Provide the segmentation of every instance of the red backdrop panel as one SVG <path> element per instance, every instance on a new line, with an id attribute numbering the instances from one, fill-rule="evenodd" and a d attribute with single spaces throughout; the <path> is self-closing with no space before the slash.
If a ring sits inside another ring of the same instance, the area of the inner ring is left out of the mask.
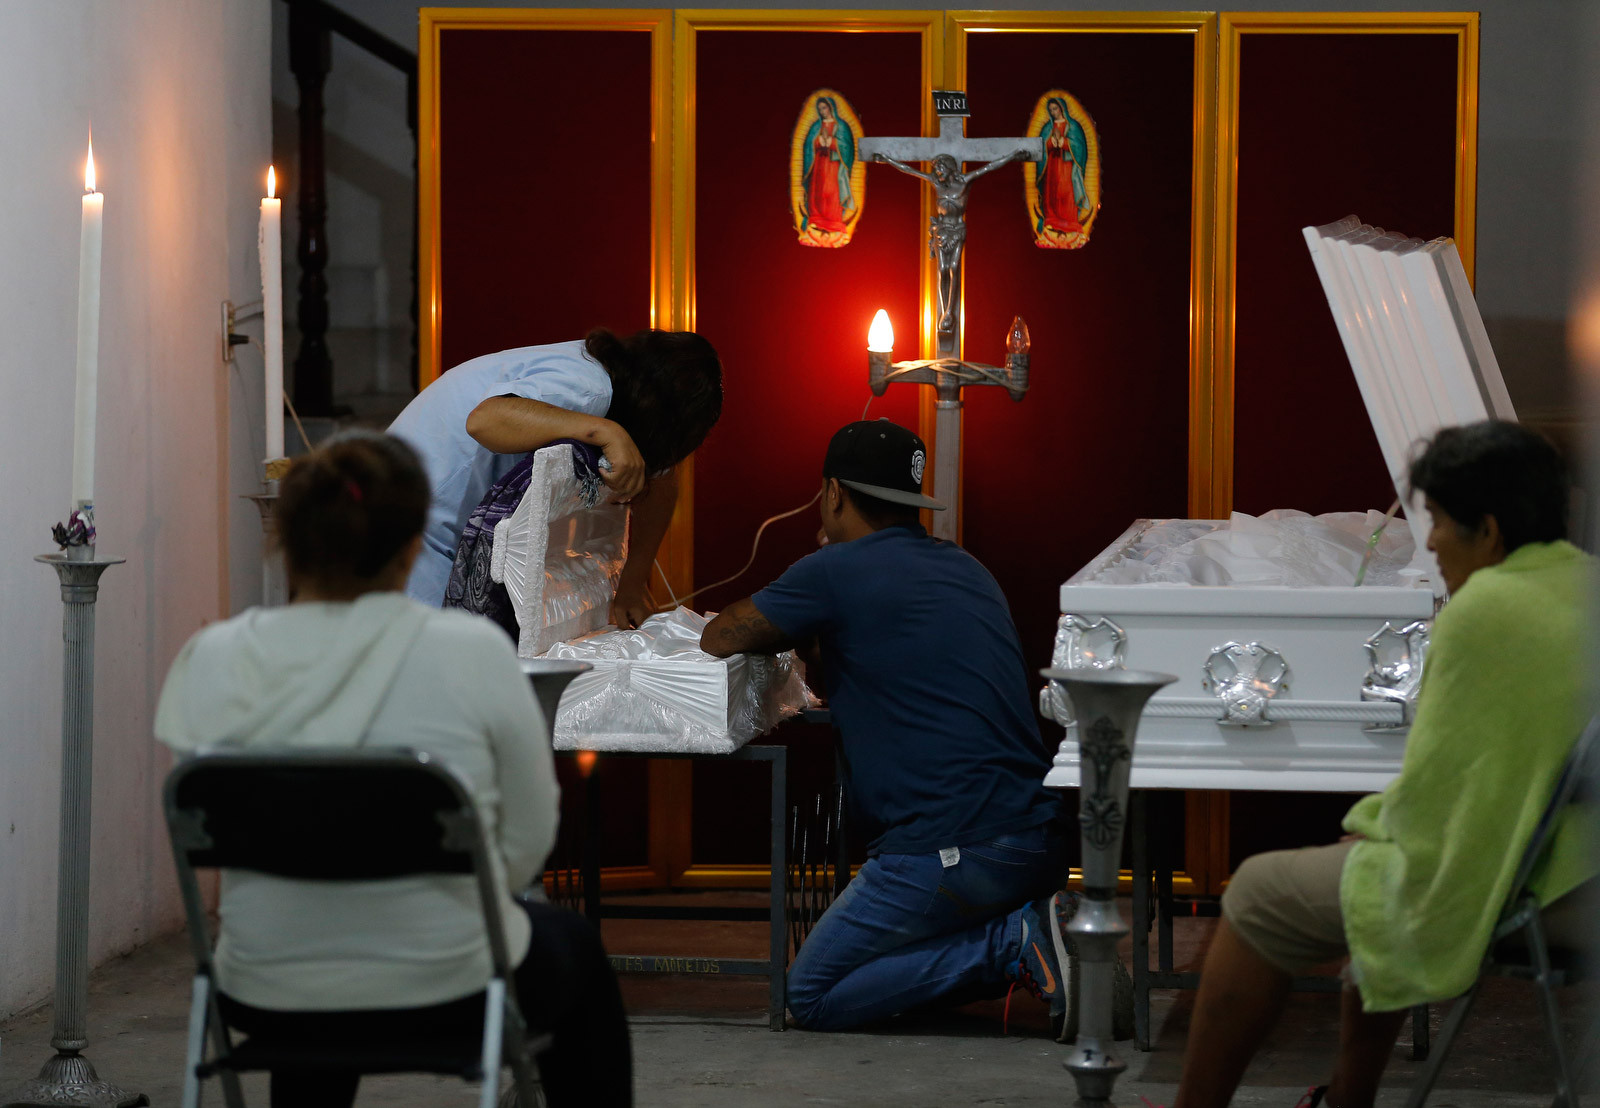
<path id="1" fill-rule="evenodd" d="M 597 324 L 626 332 L 649 326 L 651 259 L 651 43 L 647 32 L 459 29 L 442 32 L 440 48 L 441 371 L 473 357 L 500 349 L 579 338 Z"/>
<path id="2" fill-rule="evenodd" d="M 1385 508 L 1396 494 L 1301 233 L 1302 226 L 1327 224 L 1353 212 L 1369 223 L 1425 239 L 1453 234 L 1457 47 L 1454 35 L 1247 34 L 1241 46 L 1238 166 L 1235 397 L 1235 508 L 1252 514 L 1285 506 L 1315 513 Z"/>
<path id="3" fill-rule="evenodd" d="M 632 31 L 459 30 L 443 31 L 440 45 L 441 371 L 481 354 L 513 347 L 580 338 L 596 324 L 627 332 L 650 325 L 651 48 L 648 33 Z M 618 759 L 604 766 L 606 808 L 602 863 L 607 866 L 643 865 L 647 860 L 647 767 L 643 761 Z M 584 789 L 571 757 L 556 762 L 563 791 L 562 838 L 551 860 L 552 866 L 577 865 Z M 582 96 L 558 94 L 583 89 Z"/>
<path id="4" fill-rule="evenodd" d="M 807 95 L 821 86 L 836 89 L 852 103 L 868 135 L 919 135 L 923 96 L 918 35 L 906 33 L 770 32 L 715 31 L 698 34 L 696 244 L 697 327 L 721 352 L 726 376 L 723 418 L 695 458 L 695 574 L 698 585 L 716 581 L 743 566 L 759 522 L 775 513 L 804 504 L 819 488 L 822 458 L 831 433 L 859 416 L 868 398 L 866 332 L 875 310 L 887 307 L 896 324 L 899 356 L 916 357 L 921 252 L 920 183 L 886 166 L 869 166 L 862 217 L 850 246 L 834 250 L 800 246 L 788 216 L 788 162 L 792 130 Z M 818 517 L 810 511 L 769 528 L 753 571 L 734 585 L 702 595 L 699 605 L 712 610 L 768 582 L 815 545 Z M 917 389 L 896 385 L 870 411 L 916 428 Z"/>
<path id="5" fill-rule="evenodd" d="M 1186 497 L 1193 125 L 1193 38 L 1183 34 L 972 34 L 968 39 L 969 135 L 1019 135 L 1040 95 L 1055 86 L 1078 98 L 1097 125 L 1102 159 L 1103 208 L 1086 246 L 1073 252 L 1034 247 L 1024 204 L 1021 169 L 1008 167 L 975 184 L 970 206 L 965 289 L 966 352 L 973 360 L 1000 365 L 1012 315 L 1024 316 L 1032 335 L 1031 389 L 1020 404 L 996 388 L 967 388 L 964 422 L 965 546 L 993 572 L 1009 598 L 1031 673 L 1047 664 L 1059 609 L 1058 586 L 1138 517 L 1185 515 Z"/>
<path id="6" fill-rule="evenodd" d="M 804 504 L 820 487 L 822 458 L 831 433 L 860 415 L 868 399 L 866 333 L 874 311 L 887 307 L 897 328 L 897 356 L 917 357 L 919 282 L 926 235 L 920 213 L 920 183 L 886 166 L 869 166 L 863 213 L 850 246 L 835 251 L 799 246 L 788 212 L 788 161 L 793 127 L 809 92 L 833 87 L 853 105 L 868 135 L 921 135 L 922 87 L 920 37 L 911 33 L 705 31 L 698 34 L 696 248 L 697 329 L 719 349 L 726 373 L 723 419 L 695 456 L 695 577 L 698 586 L 729 576 L 746 563 L 755 531 L 765 517 Z M 695 771 L 693 849 L 696 862 L 761 862 L 767 857 L 766 795 L 759 768 L 698 762 Z M 694 606 L 711 611 L 764 585 L 814 547 L 819 518 L 813 508 L 767 529 L 755 567 L 732 585 L 702 594 Z M 788 724 L 773 739 L 791 742 L 791 799 L 807 804 L 833 777 L 826 731 Z M 883 415 L 916 429 L 918 389 L 900 384 L 872 403 L 869 419 Z"/>

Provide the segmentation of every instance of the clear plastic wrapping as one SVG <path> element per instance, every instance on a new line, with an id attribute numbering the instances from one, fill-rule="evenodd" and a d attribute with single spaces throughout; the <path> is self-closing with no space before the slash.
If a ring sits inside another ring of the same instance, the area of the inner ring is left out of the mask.
<path id="1" fill-rule="evenodd" d="M 596 500 L 595 489 L 576 476 L 571 445 L 562 444 L 536 451 L 527 491 L 513 513 L 495 526 L 490 578 L 505 585 L 519 626 L 518 654 L 523 657 L 538 657 L 553 644 L 600 629 L 608 624 L 609 608 L 626 555 L 627 508 Z"/>
<path id="2" fill-rule="evenodd" d="M 804 667 L 792 652 L 777 656 L 741 655 L 719 660 L 699 649 L 699 638 L 709 618 L 682 608 L 649 618 L 637 631 L 609 630 L 552 646 L 543 657 L 591 662 L 595 668 L 574 680 L 563 697 L 553 730 L 555 748 L 682 753 L 729 753 L 798 712 L 812 700 L 804 682 Z"/>
<path id="3" fill-rule="evenodd" d="M 1377 511 L 1336 513 L 1314 516 L 1299 511 L 1279 509 L 1258 517 L 1235 512 L 1229 520 L 1162 520 L 1153 522 L 1111 561 L 1073 579 L 1073 583 L 1233 586 L 1350 586 L 1355 584 L 1372 534 L 1383 528 L 1361 583 L 1368 585 L 1401 585 L 1424 571 L 1416 562 L 1416 545 L 1404 519 L 1385 520 Z"/>

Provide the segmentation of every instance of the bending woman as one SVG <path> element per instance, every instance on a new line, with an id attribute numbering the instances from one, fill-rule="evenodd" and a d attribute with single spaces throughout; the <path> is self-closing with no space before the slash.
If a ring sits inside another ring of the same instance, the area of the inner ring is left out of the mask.
<path id="1" fill-rule="evenodd" d="M 557 833 L 559 791 L 542 713 L 502 631 L 481 617 L 424 606 L 401 593 L 418 553 L 431 492 L 414 451 L 394 437 L 355 432 L 296 460 L 282 483 L 276 516 L 293 600 L 283 609 L 254 609 L 200 631 L 185 645 L 170 671 L 156 714 L 156 736 L 180 754 L 213 748 L 409 747 L 433 754 L 468 779 L 490 840 L 520 1005 L 532 1031 L 554 1033 L 554 1046 L 540 1061 L 544 1091 L 551 1106 L 631 1104 L 631 1062 L 626 1021 L 614 976 L 595 930 L 579 915 L 547 904 L 520 905 L 509 895 L 539 874 Z M 491 961 L 472 876 L 428 876 L 364 882 L 320 882 L 225 870 L 222 877 L 216 967 L 223 1015 L 244 1034 L 286 1031 L 348 1035 L 352 1026 L 380 1041 L 430 1030 L 477 1030 Z M 271 1076 L 274 1108 L 348 1106 L 354 1099 L 359 1077 L 278 1071 Z"/>

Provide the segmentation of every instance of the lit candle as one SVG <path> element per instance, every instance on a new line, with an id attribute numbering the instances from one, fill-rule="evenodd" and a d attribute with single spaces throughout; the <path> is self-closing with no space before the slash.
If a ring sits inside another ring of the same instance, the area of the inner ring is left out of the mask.
<path id="1" fill-rule="evenodd" d="M 261 200 L 258 239 L 264 322 L 266 440 L 266 460 L 270 462 L 284 456 L 282 322 L 281 201 L 275 195 L 275 169 L 269 165 L 267 196 Z"/>
<path id="2" fill-rule="evenodd" d="M 75 394 L 72 496 L 74 508 L 92 508 L 94 497 L 93 491 L 98 363 L 98 335 L 102 246 L 103 195 L 97 191 L 91 139 L 86 167 L 81 223 L 76 377 Z"/>

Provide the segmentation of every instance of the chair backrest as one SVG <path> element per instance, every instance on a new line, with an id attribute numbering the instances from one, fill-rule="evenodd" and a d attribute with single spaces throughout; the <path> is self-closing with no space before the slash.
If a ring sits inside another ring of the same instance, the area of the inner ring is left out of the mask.
<path id="1" fill-rule="evenodd" d="M 1544 852 L 1564 810 L 1573 803 L 1589 800 L 1600 787 L 1600 716 L 1591 719 L 1576 741 L 1564 764 L 1550 799 L 1525 850 L 1514 879 L 1503 918 L 1513 913 L 1524 896 L 1526 885 Z"/>
<path id="2" fill-rule="evenodd" d="M 200 971 L 209 975 L 212 963 L 207 916 L 195 873 L 196 867 L 227 867 L 299 879 L 376 880 L 415 875 L 472 875 L 475 880 L 495 975 L 508 981 L 511 967 L 487 839 L 467 783 L 451 769 L 424 752 L 390 749 L 225 752 L 199 755 L 179 763 L 168 776 L 164 789 L 164 805 L 193 952 Z"/>
<path id="3" fill-rule="evenodd" d="M 381 879 L 420 874 L 472 874 L 478 818 L 466 786 L 454 772 L 426 754 L 403 749 L 205 754 L 181 762 L 168 777 L 163 797 L 174 847 L 191 866 L 246 869 L 284 877 L 346 880 Z"/>

